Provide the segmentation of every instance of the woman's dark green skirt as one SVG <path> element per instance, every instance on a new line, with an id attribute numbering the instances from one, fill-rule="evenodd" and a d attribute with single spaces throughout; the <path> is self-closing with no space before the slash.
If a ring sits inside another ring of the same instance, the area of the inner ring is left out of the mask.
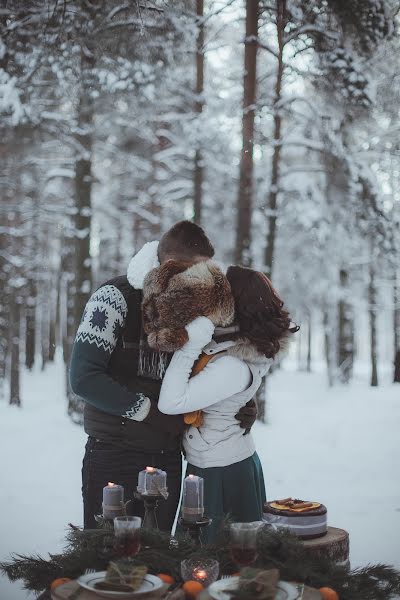
<path id="1" fill-rule="evenodd" d="M 258 456 L 255 452 L 251 457 L 237 463 L 224 467 L 199 468 L 190 464 L 187 467 L 187 474 L 193 474 L 204 478 L 204 498 L 205 516 L 212 518 L 212 524 L 203 530 L 202 535 L 203 542 L 209 544 L 214 543 L 219 529 L 224 518 L 228 518 L 234 522 L 248 522 L 262 520 L 263 506 L 266 501 L 265 487 L 262 466 Z"/>

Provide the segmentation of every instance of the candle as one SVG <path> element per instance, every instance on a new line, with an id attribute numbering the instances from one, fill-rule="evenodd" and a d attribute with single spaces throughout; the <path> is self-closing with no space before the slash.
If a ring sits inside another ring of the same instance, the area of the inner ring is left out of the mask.
<path id="1" fill-rule="evenodd" d="M 203 581 L 206 579 L 207 579 L 208 574 L 207 573 L 204 569 L 195 569 L 193 572 L 193 579 Z"/>
<path id="2" fill-rule="evenodd" d="M 204 515 L 204 479 L 194 475 L 190 475 L 184 479 L 183 491 L 182 514 L 184 520 L 195 522 L 201 520 Z"/>
<path id="3" fill-rule="evenodd" d="M 112 519 L 117 516 L 122 516 L 125 514 L 124 497 L 124 490 L 123 486 L 110 482 L 103 489 L 103 517 L 106 519 Z"/>
<path id="4" fill-rule="evenodd" d="M 147 495 L 161 495 L 166 499 L 168 495 L 167 482 L 167 473 L 160 469 L 148 465 L 146 468 L 139 472 L 138 479 L 137 490 L 140 494 Z"/>

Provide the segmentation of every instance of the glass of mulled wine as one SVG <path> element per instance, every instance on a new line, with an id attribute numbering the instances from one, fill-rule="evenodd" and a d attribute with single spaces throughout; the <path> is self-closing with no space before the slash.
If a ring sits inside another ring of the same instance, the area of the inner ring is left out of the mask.
<path id="1" fill-rule="evenodd" d="M 114 550 L 116 555 L 121 558 L 124 557 L 133 557 L 140 551 L 140 536 L 141 518 L 136 516 L 119 516 L 114 518 L 114 533 L 115 537 L 114 544 Z"/>
<path id="2" fill-rule="evenodd" d="M 257 547 L 257 534 L 262 522 L 256 521 L 258 522 L 242 523 L 234 523 L 230 525 L 230 551 L 232 560 L 240 567 L 248 566 L 254 562 L 258 556 Z"/>

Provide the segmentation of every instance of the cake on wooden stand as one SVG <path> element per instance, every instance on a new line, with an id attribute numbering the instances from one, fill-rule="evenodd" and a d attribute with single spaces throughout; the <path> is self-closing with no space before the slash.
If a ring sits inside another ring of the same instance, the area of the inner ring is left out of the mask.
<path id="1" fill-rule="evenodd" d="M 263 520 L 274 527 L 286 529 L 301 540 L 304 547 L 310 555 L 316 558 L 323 558 L 340 565 L 349 566 L 349 534 L 346 530 L 328 526 L 327 519 L 327 508 L 322 504 L 317 502 L 305 501 L 298 499 L 286 498 L 266 503 L 265 502 Z"/>

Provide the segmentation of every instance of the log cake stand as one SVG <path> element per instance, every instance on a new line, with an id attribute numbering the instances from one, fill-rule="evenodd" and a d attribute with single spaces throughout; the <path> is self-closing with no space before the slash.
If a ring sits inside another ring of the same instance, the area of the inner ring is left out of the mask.
<path id="1" fill-rule="evenodd" d="M 349 557 L 349 535 L 347 531 L 337 528 L 328 526 L 328 530 L 326 536 L 308 540 L 299 540 L 307 551 L 308 554 L 316 558 L 326 559 L 336 564 L 346 566 L 346 567 L 350 566 Z"/>

